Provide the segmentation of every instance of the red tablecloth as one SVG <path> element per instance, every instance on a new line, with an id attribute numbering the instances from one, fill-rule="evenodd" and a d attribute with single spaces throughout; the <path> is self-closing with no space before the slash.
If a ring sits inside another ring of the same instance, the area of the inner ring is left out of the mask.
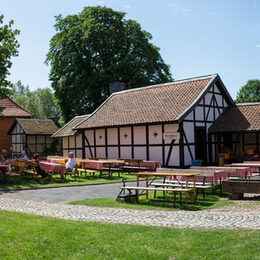
<path id="1" fill-rule="evenodd" d="M 66 172 L 66 168 L 65 165 L 61 164 L 48 162 L 44 161 L 40 161 L 39 164 L 40 167 L 44 170 L 50 171 L 52 173 L 60 173 L 60 172 L 64 173 Z"/>
<path id="2" fill-rule="evenodd" d="M 161 168 L 162 166 L 160 162 L 152 161 L 144 161 L 139 163 L 137 162 L 131 162 L 125 163 L 125 164 L 138 167 L 140 166 L 141 167 L 147 167 L 151 170 L 155 171 L 157 168 Z"/>
<path id="3" fill-rule="evenodd" d="M 228 176 L 226 172 L 221 170 L 216 170 L 218 171 L 214 171 L 214 176 L 202 176 L 198 175 L 195 177 L 195 181 L 197 182 L 201 182 L 205 181 L 207 183 L 212 183 L 216 184 L 220 181 L 225 180 L 229 177 Z M 181 181 L 186 181 L 186 177 L 184 176 L 176 176 L 176 180 L 177 179 Z M 174 180 L 174 178 L 172 176 L 168 179 Z M 191 178 L 190 180 L 192 180 Z"/>
<path id="4" fill-rule="evenodd" d="M 85 159 L 81 161 L 81 164 L 82 168 L 86 169 L 101 170 L 103 169 L 103 164 L 104 166 L 103 162 L 100 162 L 96 160 L 91 160 Z"/>
<path id="5" fill-rule="evenodd" d="M 51 163 L 58 163 L 59 159 L 60 160 L 62 159 L 54 158 L 47 158 L 47 161 Z"/>
<path id="6" fill-rule="evenodd" d="M 229 177 L 237 177 L 246 178 L 248 176 L 252 176 L 252 169 L 248 167 L 240 167 L 242 168 L 237 168 L 236 171 L 236 173 L 229 173 Z"/>

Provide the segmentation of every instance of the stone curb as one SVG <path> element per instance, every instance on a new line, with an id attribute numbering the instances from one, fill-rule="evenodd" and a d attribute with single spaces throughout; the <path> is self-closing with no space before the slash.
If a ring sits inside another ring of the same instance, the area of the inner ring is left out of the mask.
<path id="1" fill-rule="evenodd" d="M 114 184 L 122 183 L 122 181 L 118 182 L 112 182 L 96 183 L 77 184 L 65 185 L 58 186 L 36 187 L 21 188 L 5 189 L 0 189 L 0 192 L 16 191 L 29 190 L 47 189 L 57 188 L 72 187 L 89 186 L 97 185 Z M 128 183 L 135 182 L 137 181 L 127 181 Z"/>

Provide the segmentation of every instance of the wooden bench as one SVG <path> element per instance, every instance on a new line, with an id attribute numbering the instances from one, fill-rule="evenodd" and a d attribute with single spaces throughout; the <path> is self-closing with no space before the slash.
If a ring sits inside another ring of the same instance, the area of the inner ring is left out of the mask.
<path id="1" fill-rule="evenodd" d="M 131 172 L 146 171 L 150 171 L 150 168 L 146 167 L 134 166 L 129 165 L 129 166 L 127 165 L 123 165 L 125 166 L 122 166 L 123 171 Z"/>
<path id="2" fill-rule="evenodd" d="M 151 186 L 160 187 L 179 187 L 186 188 L 186 182 L 183 182 L 173 181 L 168 180 L 164 183 L 154 183 L 150 184 Z M 211 189 L 214 187 L 210 185 L 206 185 L 202 183 L 195 183 L 196 195 L 196 198 L 199 190 L 202 190 L 204 200 L 205 198 L 205 190 L 207 189 Z M 192 182 L 188 182 L 188 188 L 194 188 L 194 183 Z"/>
<path id="3" fill-rule="evenodd" d="M 180 188 L 166 188 L 148 187 L 135 187 L 125 186 L 120 188 L 123 190 L 128 190 L 129 194 L 132 194 L 132 190 L 139 191 L 144 191 L 144 190 L 148 192 L 149 191 L 154 191 L 154 197 L 156 197 L 156 191 L 161 191 L 165 192 L 169 191 L 174 193 L 173 207 L 175 207 L 176 197 L 176 193 L 179 192 L 180 194 L 180 206 L 182 203 L 182 192 L 186 192 L 185 193 L 192 191 L 192 189 Z M 138 200 L 138 196 L 137 194 L 137 198 Z"/>
<path id="4" fill-rule="evenodd" d="M 74 170 L 73 171 L 65 172 L 64 177 L 65 180 L 67 175 L 73 176 L 71 175 L 73 175 L 76 182 L 76 176 L 79 176 L 79 172 Z"/>
<path id="5" fill-rule="evenodd" d="M 22 172 L 26 174 L 30 174 L 32 177 L 32 179 L 37 181 L 37 176 L 39 176 L 39 175 L 36 170 L 35 168 L 37 165 L 37 163 L 32 161 L 27 161 L 26 164 L 27 165 L 31 167 L 31 169 L 25 168 L 24 168 Z"/>
<path id="6" fill-rule="evenodd" d="M 123 165 L 122 167 L 123 171 L 133 172 L 144 171 L 150 171 L 150 168 L 148 167 L 142 167 L 141 168 L 140 163 L 144 162 L 143 161 L 142 159 L 124 159 L 118 158 L 118 160 L 122 160 L 126 163 L 129 163 L 129 165 Z M 134 166 L 130 164 L 132 163 L 134 163 L 138 164 L 138 166 Z"/>
<path id="7" fill-rule="evenodd" d="M 112 173 L 115 172 L 119 173 L 118 174 L 118 177 L 120 177 L 120 173 L 124 172 L 123 171 L 123 170 L 122 168 L 110 167 L 112 168 L 107 167 L 103 167 L 101 171 L 100 172 L 101 176 L 103 173 L 103 171 L 105 171 L 109 172 L 109 176 L 112 177 Z"/>
<path id="8" fill-rule="evenodd" d="M 9 172 L 11 173 L 6 173 L 7 181 L 7 183 L 10 183 L 10 177 L 18 177 L 18 181 L 20 184 L 21 180 L 21 174 L 17 172 Z"/>
<path id="9" fill-rule="evenodd" d="M 92 174 L 93 178 L 94 176 L 97 171 L 95 170 L 86 169 L 82 168 L 78 168 L 78 170 L 77 168 L 78 172 L 82 174 L 83 173 L 85 173 L 85 179 L 87 177 L 87 173 L 88 173 Z"/>

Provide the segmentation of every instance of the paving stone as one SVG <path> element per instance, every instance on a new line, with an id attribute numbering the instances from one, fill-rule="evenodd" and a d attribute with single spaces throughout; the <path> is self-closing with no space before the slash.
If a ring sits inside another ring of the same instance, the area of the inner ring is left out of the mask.
<path id="1" fill-rule="evenodd" d="M 205 228 L 214 229 L 218 228 L 237 229 L 260 229 L 260 215 L 258 211 L 247 209 L 247 211 L 234 211 L 234 209 L 227 211 L 227 208 L 223 211 L 217 209 L 204 211 L 167 211 L 143 210 L 97 207 L 77 205 L 72 205 L 57 203 L 40 202 L 10 198 L 7 193 L 0 197 L 0 209 L 5 210 L 31 214 L 36 215 L 52 217 L 70 220 L 83 221 L 91 221 L 98 222 L 132 224 L 148 226 L 156 226 L 175 227 L 182 228 L 186 227 L 191 228 Z"/>

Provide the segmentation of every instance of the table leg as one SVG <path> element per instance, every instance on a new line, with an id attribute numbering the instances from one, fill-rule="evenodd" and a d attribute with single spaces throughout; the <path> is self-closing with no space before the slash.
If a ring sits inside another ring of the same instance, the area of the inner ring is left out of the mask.
<path id="1" fill-rule="evenodd" d="M 136 193 L 136 200 L 139 201 L 139 191 L 137 188 Z M 136 186 L 139 187 L 139 175 L 137 175 L 137 181 Z"/>
<path id="2" fill-rule="evenodd" d="M 60 168 L 60 175 L 62 181 L 64 177 L 63 174 L 62 170 Z"/>
<path id="3" fill-rule="evenodd" d="M 185 201 L 186 205 L 188 202 L 188 196 L 189 196 L 188 192 L 186 192 L 186 196 Z M 186 189 L 188 189 L 188 177 L 186 177 Z"/>
<path id="4" fill-rule="evenodd" d="M 148 187 L 148 176 L 146 176 L 146 187 Z M 148 199 L 148 189 L 146 192 L 146 199 Z"/>
<path id="5" fill-rule="evenodd" d="M 193 194 L 194 200 L 195 202 L 197 198 L 196 187 L 196 178 L 197 177 L 193 176 L 193 184 L 194 182 L 193 189 Z"/>

